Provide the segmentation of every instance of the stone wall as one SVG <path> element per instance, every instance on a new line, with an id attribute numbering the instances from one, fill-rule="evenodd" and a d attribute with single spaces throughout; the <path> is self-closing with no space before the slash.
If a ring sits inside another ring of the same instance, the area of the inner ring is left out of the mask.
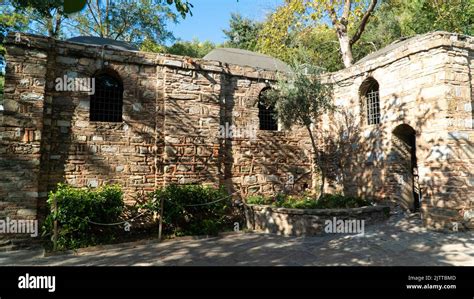
<path id="1" fill-rule="evenodd" d="M 268 131 L 257 130 L 259 121 L 257 104 L 260 92 L 274 83 L 277 76 L 274 72 L 216 62 L 169 55 L 116 50 L 110 47 L 88 46 L 36 36 L 20 34 L 20 41 L 10 34 L 6 42 L 7 56 L 4 110 L 0 116 L 0 217 L 36 218 L 39 210 L 43 216 L 47 192 L 54 189 L 58 181 L 77 186 L 97 186 L 107 183 L 119 183 L 124 187 L 127 201 L 131 202 L 139 194 L 170 183 L 223 185 L 238 198 L 257 193 L 270 195 L 281 191 L 298 192 L 312 187 L 310 140 L 303 129 Z M 328 180 L 327 191 L 403 202 L 409 184 L 415 182 L 422 195 L 421 208 L 426 224 L 432 227 L 450 227 L 453 221 L 472 226 L 473 222 L 462 215 L 472 215 L 474 194 L 474 175 L 473 90 L 474 44 L 472 38 L 441 32 L 435 32 L 389 46 L 347 69 L 328 75 L 327 80 L 334 83 L 335 102 L 340 109 L 321 120 L 325 131 L 318 136 L 326 154 L 323 159 Z M 89 122 L 90 96 L 83 92 L 55 91 L 55 80 L 65 75 L 69 78 L 89 78 L 104 70 L 116 74 L 123 83 L 123 121 L 118 123 Z M 381 123 L 377 125 L 366 125 L 364 102 L 360 96 L 362 83 L 368 78 L 374 78 L 380 86 Z M 412 181 L 406 171 L 409 155 L 394 132 L 400 125 L 409 126 L 416 132 L 417 178 Z M 240 130 L 254 129 L 254 135 L 226 137 L 220 134 L 228 127 Z"/>
<path id="2" fill-rule="evenodd" d="M 341 110 L 326 120 L 326 145 L 329 152 L 340 154 L 330 157 L 328 165 L 334 172 L 330 184 L 333 189 L 374 198 L 385 198 L 398 201 L 403 197 L 404 187 L 409 179 L 403 165 L 405 161 L 395 154 L 400 145 L 395 132 L 399 125 L 408 125 L 416 131 L 416 152 L 418 176 L 413 182 L 421 189 L 421 209 L 426 225 L 437 228 L 451 228 L 454 221 L 471 227 L 474 222 L 462 218 L 463 210 L 474 210 L 474 148 L 472 76 L 474 38 L 436 31 L 404 42 L 400 46 L 394 45 L 390 51 L 376 53 L 352 67 L 333 74 L 327 79 L 335 83 L 335 101 Z M 364 114 L 365 109 L 360 90 L 363 83 L 367 78 L 374 78 L 379 83 L 381 120 L 379 125 L 367 125 Z"/>
<path id="3" fill-rule="evenodd" d="M 90 46 L 21 34 L 19 41 L 11 34 L 6 41 L 7 74 L 5 88 L 5 108 L 1 125 L 0 190 L 1 218 L 14 215 L 35 217 L 44 215 L 47 192 L 54 189 L 59 181 L 80 187 L 87 186 L 94 187 L 109 183 L 122 184 L 128 203 L 139 194 L 167 184 L 195 184 L 224 185 L 237 197 L 256 192 L 269 194 L 285 189 L 292 191 L 310 188 L 311 179 L 309 158 L 310 150 L 304 130 L 278 131 L 255 131 L 255 136 L 236 136 L 229 138 L 220 135 L 222 127 L 234 125 L 236 129 L 258 128 L 258 98 L 261 90 L 271 85 L 277 76 L 274 72 L 176 56 L 116 50 L 108 47 Z M 90 78 L 100 71 L 113 73 L 123 81 L 123 121 L 118 123 L 89 121 L 90 97 L 86 92 L 56 90 L 56 78 Z M 292 183 L 289 176 L 301 178 Z"/>
<path id="4" fill-rule="evenodd" d="M 370 225 L 381 222 L 389 218 L 390 212 L 389 206 L 375 206 L 347 209 L 300 209 L 278 208 L 260 205 L 246 205 L 245 212 L 247 228 L 268 233 L 290 236 L 302 236 L 323 235 L 328 233 L 325 229 L 329 222 L 331 223 L 331 233 L 338 233 L 332 229 L 338 225 L 332 225 L 332 222 L 344 221 L 348 221 L 347 227 L 352 231 L 345 233 L 355 233 L 356 226 L 354 220 L 365 221 L 360 223 L 358 228 L 362 228 L 362 223 L 365 230 L 365 225 Z"/>
<path id="5" fill-rule="evenodd" d="M 46 52 L 39 49 L 31 48 L 14 48 L 9 51 L 6 72 L 4 94 L 4 111 L 0 111 L 0 218 L 21 219 L 36 219 L 38 198 L 46 195 L 45 190 L 41 184 L 41 159 L 42 133 L 44 122 L 46 74 L 48 61 Z"/>

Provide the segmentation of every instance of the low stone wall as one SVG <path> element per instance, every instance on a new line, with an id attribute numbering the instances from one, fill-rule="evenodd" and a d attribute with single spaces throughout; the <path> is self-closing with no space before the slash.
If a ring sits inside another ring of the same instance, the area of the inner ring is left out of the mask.
<path id="1" fill-rule="evenodd" d="M 319 235 L 326 234 L 325 229 L 325 223 L 327 219 L 333 221 L 335 217 L 338 220 L 365 220 L 364 225 L 369 225 L 386 220 L 389 216 L 390 208 L 387 206 L 375 206 L 347 209 L 299 209 L 279 208 L 263 205 L 245 205 L 245 213 L 247 228 L 254 230 L 281 235 L 294 236 L 300 236 Z"/>

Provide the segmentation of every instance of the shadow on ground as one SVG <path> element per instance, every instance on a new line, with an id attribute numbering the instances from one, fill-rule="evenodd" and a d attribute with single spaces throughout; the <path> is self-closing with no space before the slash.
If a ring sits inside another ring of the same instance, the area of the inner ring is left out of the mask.
<path id="1" fill-rule="evenodd" d="M 474 266 L 474 240 L 472 232 L 445 233 L 430 231 L 422 227 L 421 220 L 413 215 L 411 217 L 399 212 L 390 217 L 387 222 L 367 227 L 364 235 L 332 235 L 308 237 L 287 237 L 257 233 L 237 233 L 209 239 L 174 240 L 161 243 L 111 245 L 101 249 L 78 253 L 44 257 L 42 250 L 25 250 L 0 254 L 0 265 L 90 266 L 158 266 L 162 265 L 171 266 L 300 266 L 427 266 L 435 265 L 442 266 L 460 265 Z"/>

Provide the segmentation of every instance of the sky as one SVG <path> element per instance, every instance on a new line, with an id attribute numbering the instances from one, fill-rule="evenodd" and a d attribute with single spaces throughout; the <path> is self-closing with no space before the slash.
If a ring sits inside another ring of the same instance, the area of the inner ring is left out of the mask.
<path id="1" fill-rule="evenodd" d="M 264 20 L 266 15 L 275 8 L 283 3 L 283 0 L 194 0 L 190 2 L 195 6 L 192 10 L 193 16 L 188 15 L 183 21 L 182 18 L 178 24 L 169 24 L 168 29 L 174 34 L 177 39 L 188 41 L 197 38 L 202 41 L 209 40 L 215 43 L 222 43 L 226 39 L 222 30 L 227 29 L 231 13 L 238 12 L 243 16 L 255 20 L 260 21 Z"/>

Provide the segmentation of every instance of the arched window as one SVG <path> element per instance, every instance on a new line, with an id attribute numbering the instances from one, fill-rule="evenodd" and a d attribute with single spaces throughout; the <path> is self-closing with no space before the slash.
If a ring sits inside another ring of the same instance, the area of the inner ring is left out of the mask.
<path id="1" fill-rule="evenodd" d="M 269 103 L 268 99 L 265 98 L 265 93 L 271 89 L 267 88 L 262 90 L 259 97 L 258 107 L 259 111 L 258 118 L 259 116 L 259 130 L 265 130 L 274 131 L 278 130 L 278 123 L 274 105 Z"/>
<path id="2" fill-rule="evenodd" d="M 365 116 L 368 125 L 380 124 L 380 106 L 379 89 L 379 85 L 377 81 L 372 78 L 367 78 L 361 86 L 360 93 L 362 97 L 362 103 L 365 107 Z"/>
<path id="3" fill-rule="evenodd" d="M 108 73 L 101 73 L 95 76 L 95 93 L 90 96 L 90 121 L 111 122 L 122 122 L 123 90 L 123 84 L 119 78 Z"/>

